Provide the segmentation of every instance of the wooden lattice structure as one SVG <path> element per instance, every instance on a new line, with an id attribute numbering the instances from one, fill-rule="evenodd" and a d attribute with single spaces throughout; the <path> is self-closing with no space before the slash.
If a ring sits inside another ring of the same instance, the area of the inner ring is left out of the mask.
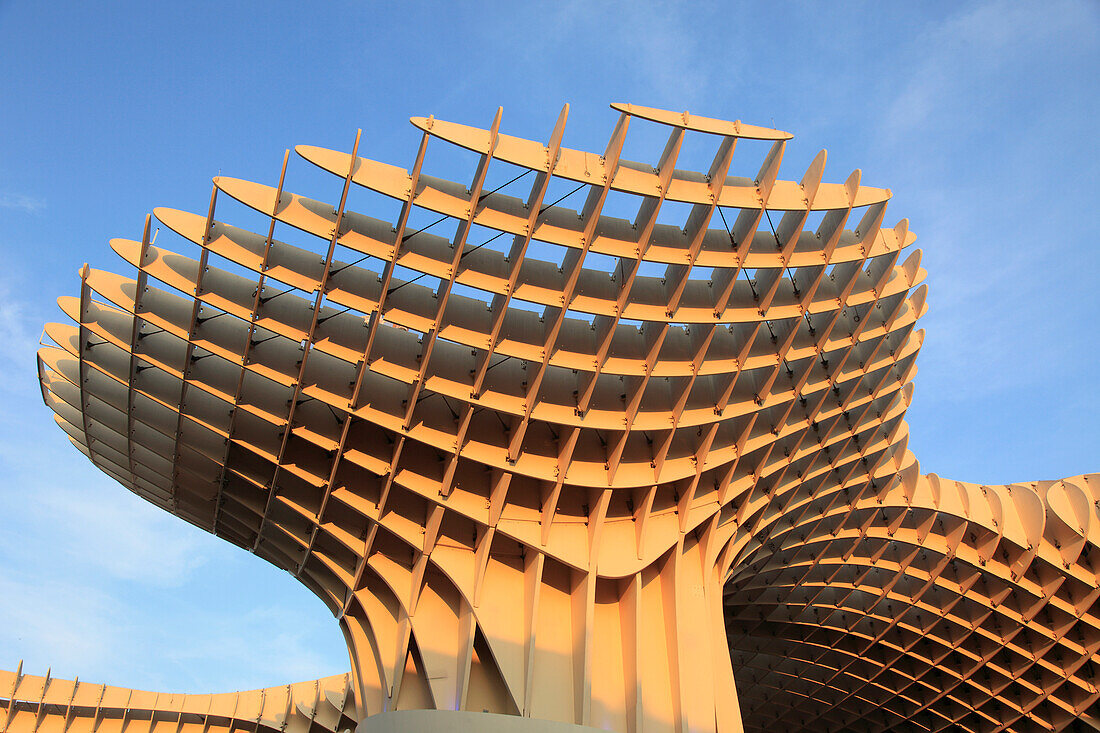
<path id="1" fill-rule="evenodd" d="M 21 664 L 14 673 L 0 670 L 0 727 L 10 731 L 125 733 L 342 733 L 356 726 L 358 716 L 349 674 L 261 690 L 207 695 L 156 693 L 54 678 L 23 674 Z"/>
<path id="2" fill-rule="evenodd" d="M 904 422 L 922 333 L 914 328 L 925 307 L 924 273 L 906 221 L 883 227 L 889 191 L 861 185 L 859 170 L 840 184 L 823 182 L 824 150 L 797 183 L 778 179 L 787 132 L 628 105 L 613 105 L 621 116 L 602 155 L 564 148 L 565 108 L 545 145 L 501 134 L 499 112 L 487 131 L 422 117 L 411 120 L 424 134 L 410 171 L 359 157 L 359 136 L 350 154 L 299 146 L 299 155 L 343 180 L 335 207 L 291 193 L 283 171 L 274 187 L 219 176 L 206 215 L 158 209 L 156 219 L 194 245 L 188 257 L 154 245 L 149 218 L 140 241 L 113 240 L 112 247 L 138 271 L 133 279 L 83 267 L 80 295 L 59 302 L 75 325 L 48 325 L 55 346 L 39 351 L 43 396 L 74 443 L 96 466 L 147 500 L 286 569 L 323 599 L 338 619 L 349 646 L 358 714 L 418 708 L 485 710 L 627 731 L 842 730 L 1057 730 L 1093 715 L 1100 644 L 1100 476 L 982 488 L 919 474 Z M 468 185 L 429 176 L 432 137 L 479 155 Z M 632 119 L 665 126 L 668 144 L 650 165 L 619 157 Z M 354 185 L 399 203 L 395 221 L 371 218 L 346 206 Z M 227 195 L 267 217 L 255 234 L 216 218 L 216 201 Z M 714 159 L 705 174 L 675 167 L 687 137 L 710 140 Z M 739 140 L 765 141 L 766 154 L 748 167 L 735 152 Z M 275 230 L 315 235 L 313 249 L 285 242 Z M 635 212 L 632 220 L 610 216 L 611 199 Z"/>

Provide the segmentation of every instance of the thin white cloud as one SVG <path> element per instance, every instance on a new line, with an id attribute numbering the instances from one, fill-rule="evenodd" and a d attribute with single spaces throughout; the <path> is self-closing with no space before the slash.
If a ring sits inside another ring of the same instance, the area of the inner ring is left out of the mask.
<path id="1" fill-rule="evenodd" d="M 993 0 L 972 7 L 928 28 L 915 39 L 914 50 L 924 59 L 900 85 L 900 91 L 887 108 L 886 131 L 892 136 L 901 136 L 922 126 L 939 124 L 951 110 L 965 114 L 975 106 L 980 106 L 988 90 L 987 82 L 1007 65 L 1032 57 L 1040 61 L 1054 49 L 1096 47 L 1097 8 L 1079 0 L 1059 0 L 1049 3 L 1035 4 Z"/>
<path id="2" fill-rule="evenodd" d="M 58 535 L 65 538 L 66 551 L 71 561 L 95 566 L 115 578 L 155 586 L 180 586 L 207 562 L 206 543 L 198 532 L 162 510 L 119 495 L 106 503 L 99 494 L 72 488 L 54 488 L 44 493 L 40 500 L 45 510 L 52 519 Z M 121 487 L 113 485 L 108 490 L 126 491 Z"/>
<path id="3" fill-rule="evenodd" d="M 336 622 L 331 619 L 326 634 L 318 634 L 317 614 L 299 604 L 277 602 L 240 613 L 240 603 L 229 614 L 216 597 L 200 606 L 180 602 L 178 610 L 163 607 L 165 597 L 157 595 L 152 602 L 161 614 L 143 614 L 139 608 L 144 589 L 135 595 L 115 586 L 100 587 L 67 575 L 60 567 L 58 577 L 15 573 L 0 565 L 0 617 L 5 621 L 0 631 L 0 668 L 13 670 L 21 658 L 26 672 L 44 674 L 48 666 L 55 677 L 70 678 L 77 676 L 88 682 L 173 692 L 203 693 L 253 689 L 345 672 L 348 666 Z M 188 591 L 202 593 L 211 590 L 200 583 L 188 586 Z"/>
<path id="4" fill-rule="evenodd" d="M 27 195 L 7 192 L 9 193 L 0 192 L 0 208 L 21 210 L 26 213 L 35 214 L 44 210 L 46 206 L 45 200 Z"/>
<path id="5" fill-rule="evenodd" d="M 57 675 L 79 675 L 84 670 L 93 669 L 112 654 L 119 640 L 113 632 L 118 626 L 117 619 L 123 610 L 116 599 L 96 588 L 76 585 L 68 580 L 19 576 L 0 564 L 0 615 L 4 620 L 5 631 L 0 636 L 1 667 L 13 668 L 18 660 L 9 658 L 14 655 L 24 656 L 28 650 L 33 657 L 26 659 L 29 667 L 51 665 Z"/>
<path id="6" fill-rule="evenodd" d="M 35 342 L 31 325 L 31 320 L 24 303 L 13 295 L 11 286 L 6 282 L 0 279 L 0 339 L 5 345 L 5 351 L 11 352 L 13 346 L 20 352 L 32 346 Z"/>
<path id="7" fill-rule="evenodd" d="M 243 615 L 227 616 L 214 610 L 190 620 L 205 629 L 204 638 L 184 646 L 165 640 L 165 661 L 187 668 L 203 668 L 211 665 L 199 663 L 219 659 L 265 659 L 263 669 L 242 677 L 239 669 L 231 670 L 225 677 L 209 676 L 196 682 L 212 691 L 268 686 L 279 683 L 306 679 L 322 670 L 331 670 L 323 673 L 334 674 L 346 671 L 339 663 L 333 668 L 328 644 L 319 645 L 316 622 L 321 615 L 305 614 L 300 606 L 290 608 L 279 604 L 260 604 Z M 342 643 L 336 621 L 332 619 L 330 630 L 331 646 L 341 647 Z"/>
<path id="8" fill-rule="evenodd" d="M 614 87 L 607 90 L 614 97 L 608 101 L 631 102 L 648 105 L 674 104 L 678 108 L 691 107 L 704 101 L 709 83 L 708 65 L 699 44 L 698 31 L 689 20 L 698 11 L 684 4 L 662 0 L 629 1 L 625 0 L 572 0 L 558 5 L 548 13 L 542 8 L 531 6 L 530 17 L 542 25 L 542 30 L 534 36 L 524 35 L 519 53 L 528 64 L 560 64 L 559 54 L 564 53 L 575 59 L 578 53 L 601 68 L 593 68 L 601 83 L 614 84 L 625 90 L 640 87 L 652 95 L 652 99 L 617 99 Z M 514 26 L 510 25 L 505 34 L 514 34 Z M 572 39 L 564 45 L 561 39 Z"/>
<path id="9" fill-rule="evenodd" d="M 0 276 L 0 343 L 5 344 L 0 354 L 0 392 L 15 393 L 25 393 L 27 386 L 27 375 L 33 372 L 34 356 L 38 346 L 38 335 L 41 325 L 34 322 L 31 311 L 25 301 L 15 296 L 16 289 L 12 285 L 8 277 Z"/>
<path id="10" fill-rule="evenodd" d="M 631 60 L 637 64 L 638 72 L 654 90 L 658 97 L 665 99 L 675 99 L 685 106 L 695 105 L 703 99 L 708 83 L 708 77 L 704 66 L 697 57 L 699 47 L 697 33 L 685 20 L 683 4 L 666 2 L 647 3 L 613 3 L 608 10 L 622 21 L 618 29 L 620 47 L 633 51 Z"/>
<path id="11" fill-rule="evenodd" d="M 1075 67 L 1100 45 L 1098 6 L 1077 0 L 1059 0 L 1042 6 L 993 0 L 961 6 L 952 15 L 923 27 L 899 52 L 902 73 L 888 86 L 898 91 L 883 98 L 877 151 L 900 171 L 893 185 L 904 200 L 904 212 L 912 217 L 929 274 L 929 312 L 921 324 L 928 334 L 920 361 L 919 399 L 941 403 L 980 399 L 1036 384 L 1046 362 L 1062 363 L 1080 348 L 1076 343 L 1041 338 L 1057 317 L 1042 294 L 1041 278 L 1050 278 L 1061 266 L 1058 249 L 1067 245 L 1028 227 L 1031 212 L 1042 211 L 1042 222 L 1074 221 L 1080 192 L 1063 184 L 1064 144 L 1051 136 L 1050 120 L 1078 115 L 1070 89 Z M 1034 181 L 1047 181 L 1042 187 L 1027 184 Z M 1067 227 L 1061 237 L 1075 237 Z"/>

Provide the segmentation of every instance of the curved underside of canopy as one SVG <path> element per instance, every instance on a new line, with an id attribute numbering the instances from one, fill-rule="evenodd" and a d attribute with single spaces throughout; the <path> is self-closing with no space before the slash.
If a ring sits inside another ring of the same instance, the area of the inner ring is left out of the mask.
<path id="1" fill-rule="evenodd" d="M 624 731 L 842 730 L 1061 730 L 1095 705 L 1100 626 L 1100 477 L 988 487 L 920 475 L 905 425 L 925 307 L 924 271 L 907 222 L 883 226 L 889 190 L 862 186 L 858 169 L 842 183 L 823 183 L 824 150 L 797 183 L 777 178 L 789 133 L 681 113 L 614 104 L 621 115 L 602 155 L 564 148 L 565 107 L 545 144 L 501 134 L 499 111 L 488 130 L 414 117 L 423 137 L 410 170 L 361 158 L 358 135 L 350 154 L 302 146 L 298 155 L 335 176 L 336 205 L 290 192 L 285 161 L 275 187 L 219 176 L 206 215 L 157 208 L 155 217 L 179 237 L 157 245 L 149 218 L 141 238 L 110 243 L 136 271 L 131 278 L 83 267 L 79 295 L 58 301 L 73 323 L 46 326 L 55 345 L 38 352 L 43 397 L 72 441 L 98 468 L 153 503 L 289 571 L 326 602 L 348 640 L 357 715 L 421 708 L 500 712 Z M 631 125 L 662 129 L 668 140 L 656 159 L 638 164 L 621 156 Z M 442 140 L 475 163 L 464 183 L 433 175 L 432 140 Z M 677 168 L 681 152 L 703 141 L 713 156 L 704 172 Z M 29 729 L 28 707 L 8 704 L 15 731 Z"/>

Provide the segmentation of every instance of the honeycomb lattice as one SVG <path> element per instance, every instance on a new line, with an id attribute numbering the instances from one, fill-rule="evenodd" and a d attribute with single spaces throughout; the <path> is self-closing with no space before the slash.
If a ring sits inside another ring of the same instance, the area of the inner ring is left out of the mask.
<path id="1" fill-rule="evenodd" d="M 1098 698 L 1100 482 L 1096 476 L 1005 487 L 979 487 L 920 475 L 903 423 L 923 332 L 913 330 L 925 307 L 924 273 L 906 221 L 883 227 L 889 191 L 861 185 L 859 170 L 840 184 L 823 182 L 824 150 L 797 183 L 778 179 L 787 132 L 628 105 L 613 105 L 621 115 L 602 156 L 562 147 L 567 107 L 545 145 L 500 134 L 500 112 L 487 130 L 414 117 L 423 135 L 411 171 L 361 158 L 359 136 L 350 154 L 299 146 L 298 155 L 337 176 L 343 187 L 335 207 L 289 192 L 285 160 L 276 187 L 219 176 L 206 215 L 158 208 L 154 213 L 186 249 L 180 255 L 153 243 L 149 218 L 140 241 L 112 240 L 137 277 L 82 268 L 80 296 L 59 300 L 74 325 L 51 324 L 39 361 L 44 398 L 75 445 L 98 467 L 141 497 L 289 571 L 327 603 L 347 638 L 359 713 L 416 708 L 488 710 L 628 731 L 842 730 L 1058 730 L 1087 715 Z M 468 185 L 430 176 L 432 137 L 472 151 L 479 158 Z M 668 143 L 651 165 L 621 158 L 629 126 L 663 125 Z M 395 221 L 373 218 L 347 207 L 354 186 L 398 205 Z M 226 195 L 262 214 L 265 223 L 254 233 L 216 216 Z M 686 139 L 709 143 L 714 157 L 705 174 L 675 167 Z M 741 140 L 765 141 L 762 160 L 734 154 Z"/>

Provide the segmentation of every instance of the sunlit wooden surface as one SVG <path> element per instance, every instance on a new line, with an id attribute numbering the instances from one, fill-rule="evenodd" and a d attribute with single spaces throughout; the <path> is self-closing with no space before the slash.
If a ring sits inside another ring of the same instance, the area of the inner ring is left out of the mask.
<path id="1" fill-rule="evenodd" d="M 327 603 L 348 640 L 356 715 L 417 708 L 501 712 L 623 731 L 856 730 L 1057 730 L 1094 713 L 1100 644 L 1100 477 L 984 487 L 922 475 L 906 443 L 926 276 L 906 220 L 885 225 L 889 190 L 864 186 L 858 169 L 838 183 L 824 182 L 825 150 L 795 183 L 778 178 L 788 132 L 629 105 L 612 105 L 621 115 L 602 154 L 564 147 L 567 106 L 543 143 L 504 135 L 500 111 L 486 129 L 414 117 L 423 137 L 409 170 L 361 157 L 369 143 L 357 136 L 350 153 L 301 146 L 297 154 L 339 178 L 342 195 L 334 205 L 295 194 L 285 169 L 272 186 L 218 176 L 205 214 L 157 208 L 162 233 L 110 244 L 137 271 L 131 278 L 82 267 L 78 295 L 58 301 L 73 323 L 46 326 L 54 344 L 38 353 L 44 399 L 74 443 L 96 466 L 147 500 L 289 571 Z M 17 679 L 7 728 L 18 733 L 51 724 L 93 731 L 100 714 L 37 710 Z M 433 139 L 471 150 L 478 163 L 461 183 L 431 175 Z M 630 126 L 663 125 L 668 142 L 643 164 L 620 157 Z M 713 160 L 703 173 L 676 168 L 685 140 L 710 146 Z M 347 205 L 349 192 L 393 203 L 393 221 L 358 214 Z M 266 225 L 254 232 L 233 225 L 230 198 L 261 213 Z M 605 213 L 611 199 L 636 214 L 628 220 Z"/>

